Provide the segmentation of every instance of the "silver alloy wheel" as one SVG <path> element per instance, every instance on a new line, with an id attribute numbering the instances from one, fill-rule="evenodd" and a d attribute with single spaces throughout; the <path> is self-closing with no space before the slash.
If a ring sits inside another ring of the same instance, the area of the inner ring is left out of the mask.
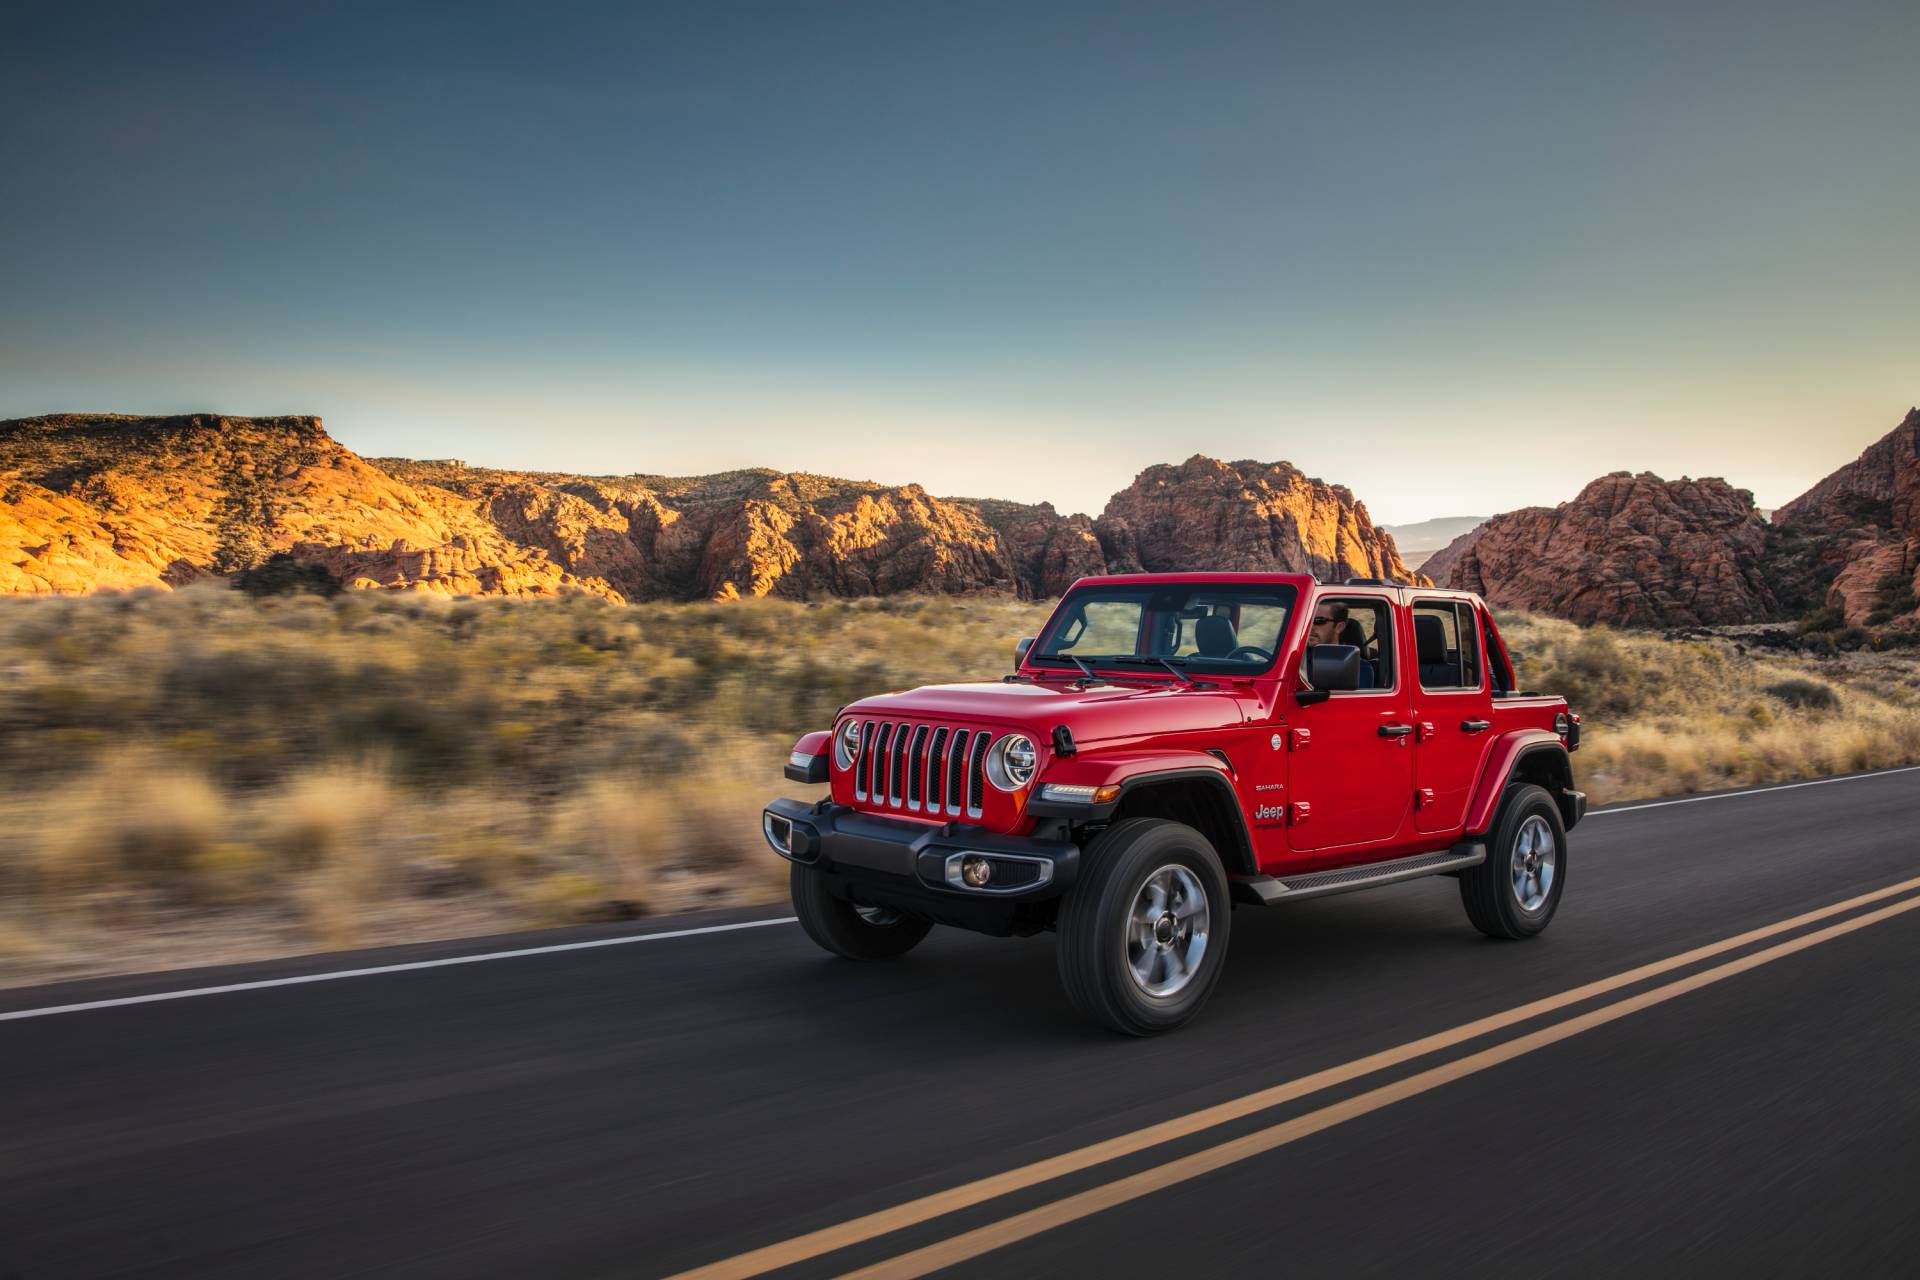
<path id="1" fill-rule="evenodd" d="M 1557 845 L 1550 827 L 1544 818 L 1536 814 L 1525 819 L 1516 836 L 1511 857 L 1512 886 L 1515 898 L 1522 911 L 1532 914 L 1541 910 L 1550 895 L 1557 867 Z"/>
<path id="2" fill-rule="evenodd" d="M 1210 912 L 1205 891 L 1194 872 L 1182 864 L 1167 864 L 1149 874 L 1136 895 L 1129 914 L 1126 941 L 1127 960 L 1134 983 L 1149 997 L 1166 998 L 1180 993 L 1198 971 L 1209 940 Z"/>
<path id="3" fill-rule="evenodd" d="M 887 927 L 898 923 L 902 916 L 896 911 L 886 908 L 855 905 L 853 910 L 868 924 L 877 927 Z"/>

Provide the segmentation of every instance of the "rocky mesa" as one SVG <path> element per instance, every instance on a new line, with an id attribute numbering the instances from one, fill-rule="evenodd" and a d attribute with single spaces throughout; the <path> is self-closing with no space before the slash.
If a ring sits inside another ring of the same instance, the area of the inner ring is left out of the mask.
<path id="1" fill-rule="evenodd" d="M 1604 622 L 1621 626 L 1723 625 L 1769 619 L 1780 613 L 1767 566 L 1768 531 L 1749 494 L 1715 478 L 1667 481 L 1650 473 L 1616 472 L 1592 481 L 1574 499 L 1553 508 L 1530 507 L 1496 516 L 1428 561 L 1448 585 L 1476 591 L 1496 606 L 1543 612 L 1585 624 Z"/>
<path id="2" fill-rule="evenodd" d="M 1348 488 L 1310 478 L 1289 463 L 1223 462 L 1197 455 L 1180 464 L 1150 467 L 1111 499 L 1094 528 L 1114 572 L 1195 570 L 1309 572 L 1327 581 L 1358 577 L 1432 585 L 1404 563 L 1391 536 L 1373 524 L 1365 507 Z"/>
<path id="3" fill-rule="evenodd" d="M 1774 513 L 1773 564 L 1796 612 L 1822 605 L 1838 609 L 1847 625 L 1920 622 L 1916 593 L 1920 593 L 1920 408 L 1913 408 L 1893 430 L 1867 448 L 1855 461 L 1844 466 Z"/>
<path id="4" fill-rule="evenodd" d="M 1193 458 L 1178 467 L 1150 467 L 1095 520 L 1040 504 L 935 497 L 918 485 L 892 485 L 753 469 L 702 477 L 588 476 L 475 468 L 460 462 L 362 458 L 334 441 L 313 417 L 244 418 L 207 416 L 60 415 L 0 422 L 0 594 L 49 594 L 180 585 L 207 576 L 236 574 L 279 552 L 320 567 L 346 587 L 404 589 L 454 595 L 543 595 L 582 591 L 612 599 L 855 596 L 914 591 L 1049 596 L 1084 574 L 1132 569 L 1263 568 L 1416 580 L 1349 490 L 1309 478 L 1289 465 Z"/>

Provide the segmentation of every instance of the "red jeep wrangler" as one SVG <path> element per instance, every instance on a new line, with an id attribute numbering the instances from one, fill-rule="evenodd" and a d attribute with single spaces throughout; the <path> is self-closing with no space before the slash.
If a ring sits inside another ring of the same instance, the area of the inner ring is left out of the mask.
<path id="1" fill-rule="evenodd" d="M 1488 936 L 1524 939 L 1543 930 L 1565 890 L 1568 832 L 1586 810 L 1570 769 L 1580 724 L 1561 698 L 1517 691 L 1510 659 L 1483 602 L 1468 593 L 1358 580 L 1326 585 L 1307 575 L 1190 573 L 1083 578 L 1065 594 L 1038 638 L 1017 645 L 1017 671 L 1000 682 L 938 685 L 865 699 L 844 709 L 831 731 L 808 733 L 790 754 L 787 777 L 831 786 L 823 801 L 775 800 L 763 813 L 765 839 L 790 863 L 793 906 L 808 935 L 829 952 L 856 959 L 894 958 L 916 945 L 936 922 L 1003 936 L 1057 929 L 1059 971 L 1070 1000 L 1088 1017 L 1127 1034 L 1166 1031 L 1196 1014 L 1221 974 L 1233 905 L 1269 905 L 1437 874 L 1456 875 L 1469 920 Z"/>

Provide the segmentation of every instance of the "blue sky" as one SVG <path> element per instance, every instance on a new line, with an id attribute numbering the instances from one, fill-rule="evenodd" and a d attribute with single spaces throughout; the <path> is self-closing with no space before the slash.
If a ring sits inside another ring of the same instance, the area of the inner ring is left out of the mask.
<path id="1" fill-rule="evenodd" d="M 1773 506 L 1895 425 L 1920 388 L 1920 7 L 1872 6 L 773 5 L 313 5 L 36 6 L 0 19 L 0 416 L 63 410 L 313 412 L 355 450 L 534 468 L 683 473 L 764 464 L 1093 509 L 1143 466 L 1194 454 L 1286 460 L 1355 489 L 1383 521 L 1556 502 L 1613 468 L 1727 476 Z"/>

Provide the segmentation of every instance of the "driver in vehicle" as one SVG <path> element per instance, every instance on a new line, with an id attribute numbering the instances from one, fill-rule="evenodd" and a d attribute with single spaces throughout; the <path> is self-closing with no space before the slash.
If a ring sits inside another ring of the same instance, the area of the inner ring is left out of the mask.
<path id="1" fill-rule="evenodd" d="M 1374 665 L 1364 657 L 1364 635 L 1357 622 L 1351 619 L 1348 605 L 1337 601 L 1321 603 L 1308 629 L 1308 646 L 1347 644 L 1362 649 L 1359 689 L 1370 689 L 1374 687 Z M 1311 687 L 1304 662 L 1301 673 L 1302 681 Z"/>

